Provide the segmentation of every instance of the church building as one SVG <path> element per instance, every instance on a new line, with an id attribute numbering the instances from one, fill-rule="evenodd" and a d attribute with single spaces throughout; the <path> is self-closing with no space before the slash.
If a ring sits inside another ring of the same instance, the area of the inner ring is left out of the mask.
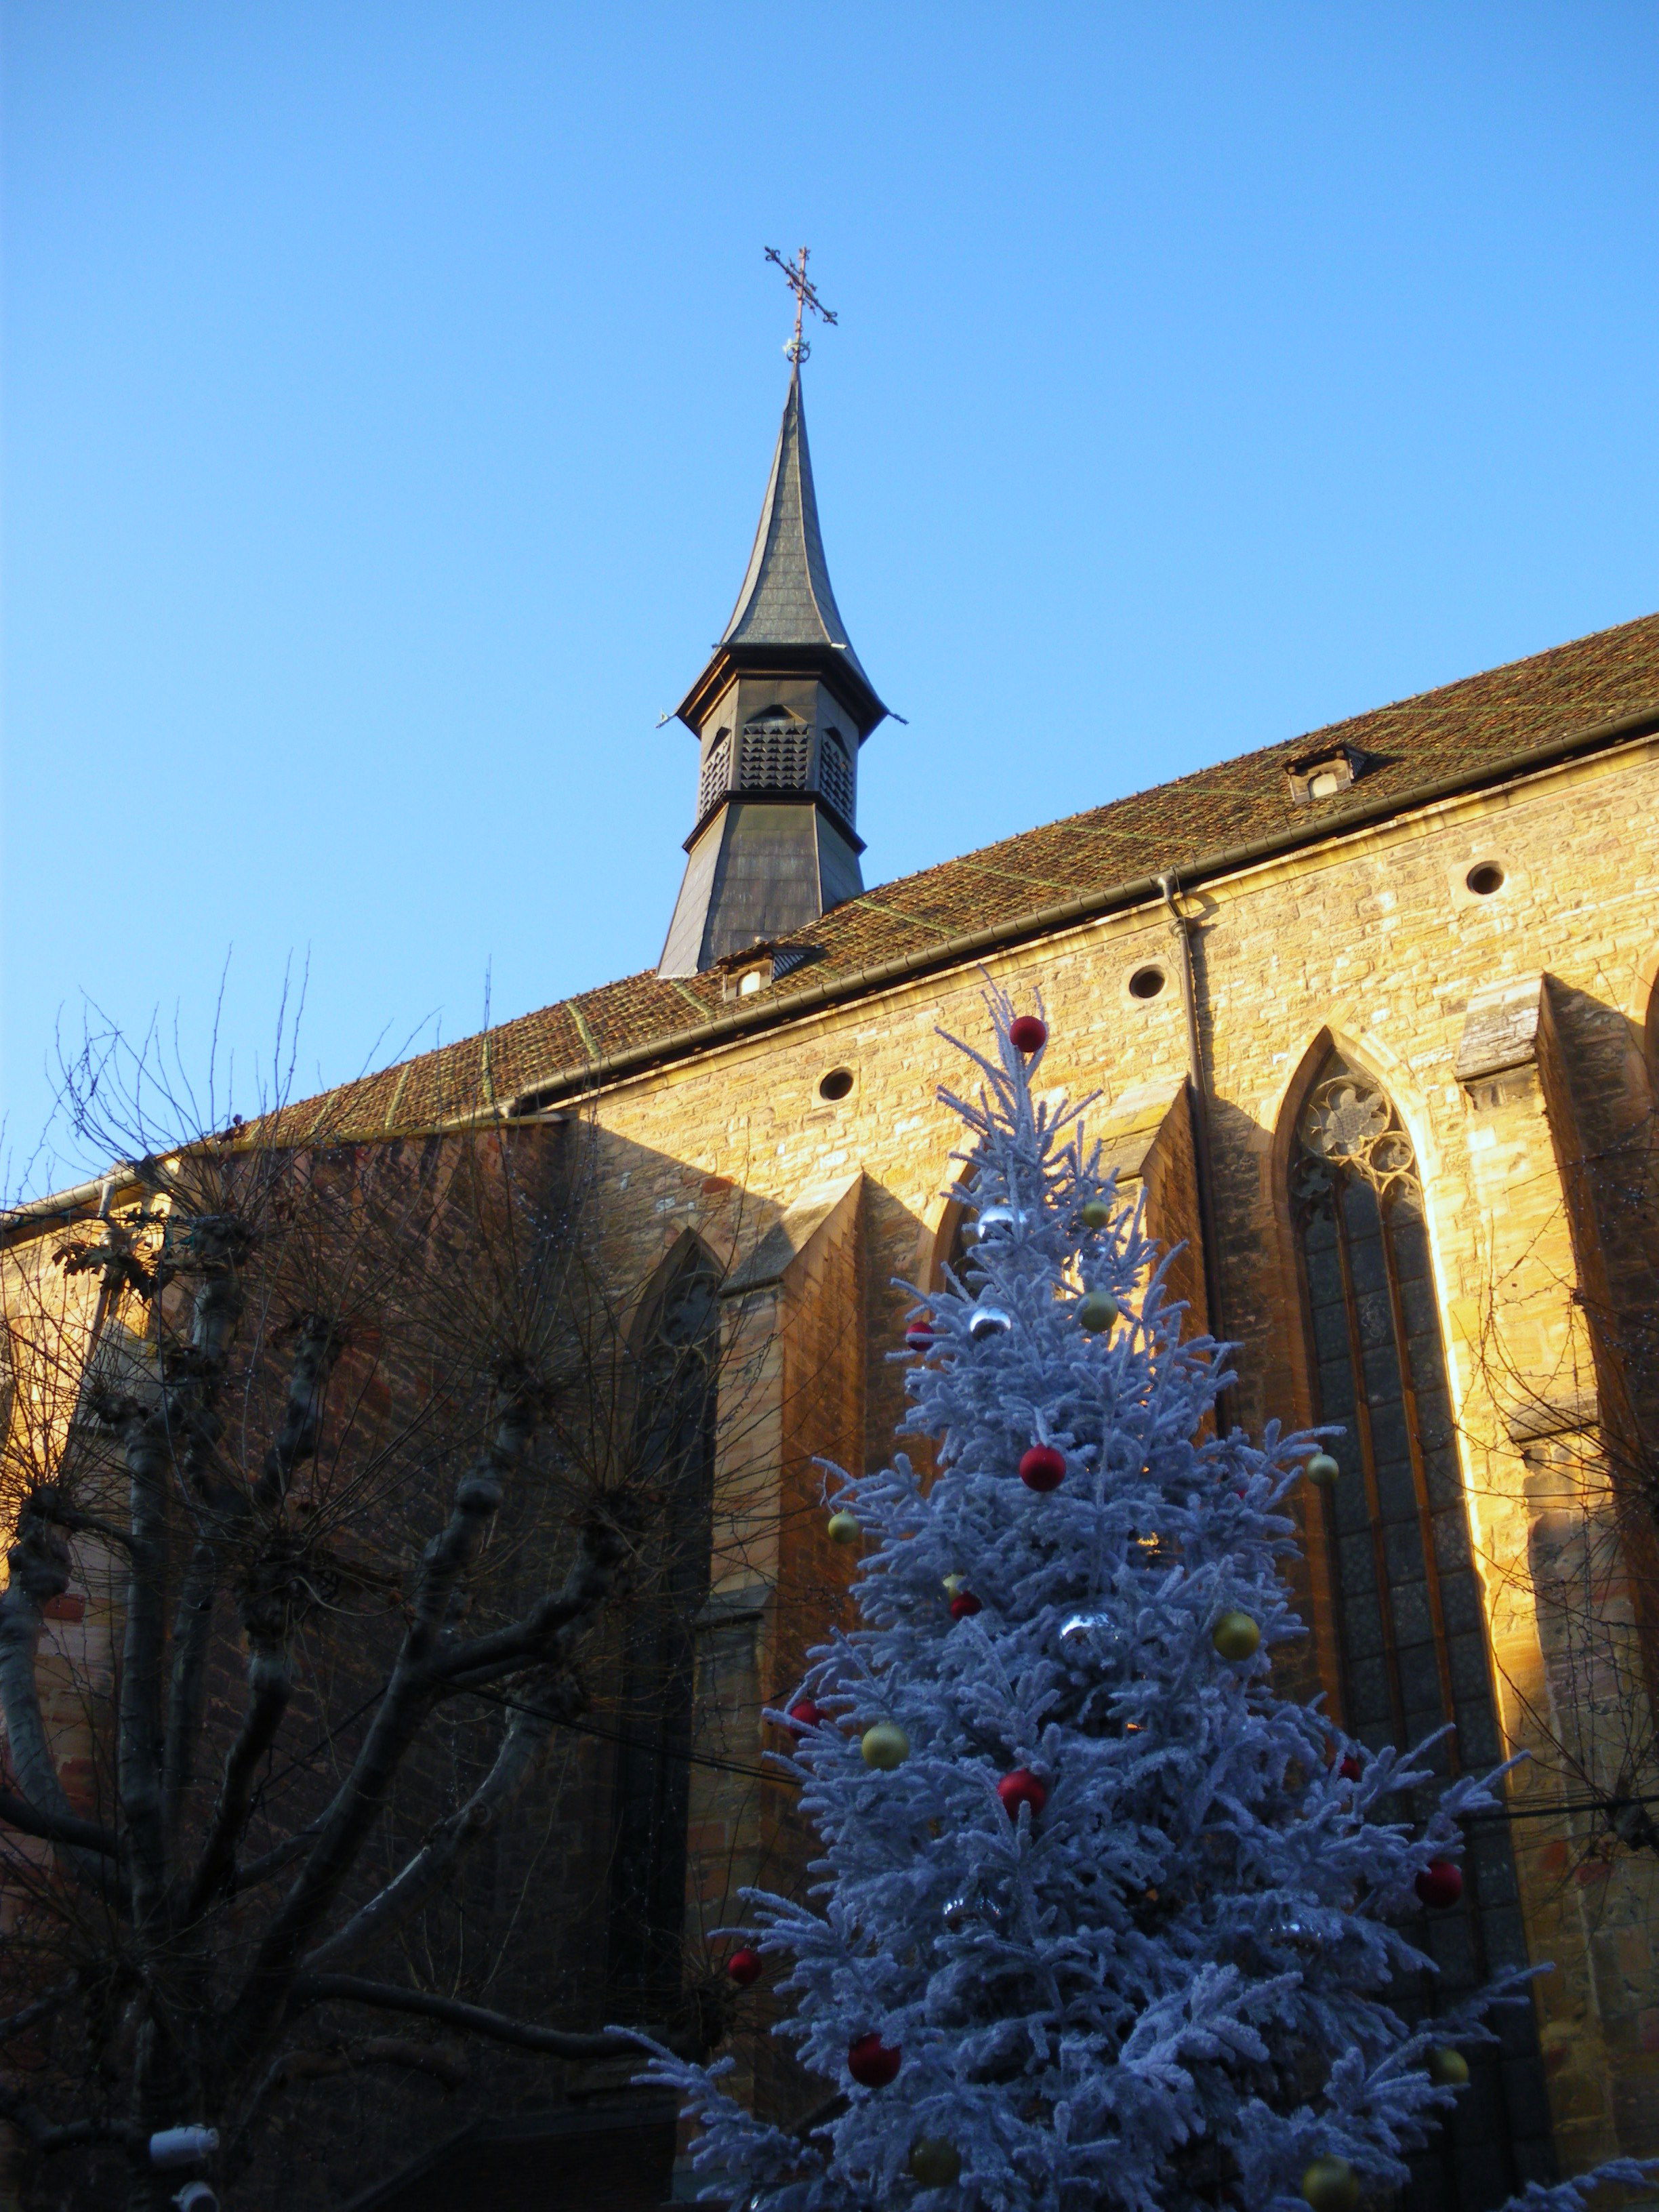
<path id="1" fill-rule="evenodd" d="M 730 621 L 685 695 L 686 867 L 656 964 L 294 1109 L 293 1131 L 371 1140 L 483 1117 L 577 1122 L 589 1132 L 605 1220 L 659 1302 L 707 1318 L 744 1405 L 708 1408 L 710 1557 L 695 1618 L 695 1689 L 641 1756 L 665 1772 L 622 1917 L 695 1950 L 738 1884 L 801 1863 L 787 1794 L 755 1778 L 806 1645 L 842 1601 L 848 1564 L 825 1535 L 819 1461 L 881 1465 L 901 1412 L 904 1316 L 963 1237 L 942 1081 L 961 1080 L 940 1033 L 982 1040 L 988 981 L 1048 1022 L 1043 1085 L 1097 1098 L 1088 1125 L 1177 1262 L 1192 1323 L 1237 1346 L 1227 1421 L 1340 1424 L 1336 1483 L 1305 1494 L 1299 1601 L 1311 1633 L 1297 1681 L 1368 1744 L 1418 1740 L 1450 1721 L 1447 1771 L 1530 1753 L 1508 1781 L 1507 1816 L 1473 1832 L 1464 1902 L 1417 1929 L 1453 1992 L 1511 1964 L 1552 1962 L 1487 2058 L 1412 2197 L 1425 2212 L 1484 2212 L 1524 2184 L 1659 2145 L 1659 1771 L 1654 1730 L 1659 1589 L 1647 1540 L 1658 1492 L 1659 1163 L 1653 1140 L 1659 1049 L 1659 615 L 1647 617 L 1022 833 L 899 881 L 865 884 L 859 762 L 888 714 L 838 606 L 821 535 L 799 362 L 793 365 L 752 551 Z M 741 2062 L 757 2096 L 787 2100 L 757 2031 Z"/>

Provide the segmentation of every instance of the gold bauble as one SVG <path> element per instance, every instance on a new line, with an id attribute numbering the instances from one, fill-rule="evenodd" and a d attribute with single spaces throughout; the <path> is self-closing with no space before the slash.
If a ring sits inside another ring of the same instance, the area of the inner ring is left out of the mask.
<path id="1" fill-rule="evenodd" d="M 942 2139 L 918 2137 L 908 2153 L 908 2168 L 914 2179 L 924 2188 L 934 2189 L 952 2187 L 959 2179 L 962 2167 L 962 2156 L 954 2144 Z"/>
<path id="2" fill-rule="evenodd" d="M 1223 1614 L 1216 1623 L 1212 1631 L 1212 1643 L 1218 1654 L 1231 1662 L 1248 1660 L 1259 1648 L 1261 1638 L 1260 1626 L 1250 1615 L 1241 1611 L 1231 1611 Z"/>
<path id="3" fill-rule="evenodd" d="M 890 1771 L 902 1765 L 909 1755 L 910 1747 L 908 1736 L 897 1725 L 890 1722 L 876 1723 L 864 1733 L 860 1744 L 861 1754 L 866 1764 L 878 1771 Z"/>
<path id="4" fill-rule="evenodd" d="M 1360 2197 L 1359 2181 L 1348 2160 L 1334 2156 L 1317 2159 L 1306 2168 L 1301 2183 L 1302 2193 L 1313 2212 L 1352 2212 Z"/>

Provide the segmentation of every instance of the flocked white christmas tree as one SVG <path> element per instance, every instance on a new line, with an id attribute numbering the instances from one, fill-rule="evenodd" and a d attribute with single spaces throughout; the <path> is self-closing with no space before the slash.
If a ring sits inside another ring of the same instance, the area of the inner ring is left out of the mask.
<path id="1" fill-rule="evenodd" d="M 1138 2212 L 1346 2212 L 1364 2191 L 1395 2189 L 1453 2106 L 1487 2005 L 1516 1988 L 1491 1989 L 1455 2016 L 1408 2028 L 1397 2007 L 1431 1968 L 1400 1928 L 1419 1901 L 1445 1906 L 1461 1890 L 1462 1816 L 1498 1807 L 1489 1782 L 1467 1777 L 1445 1788 L 1426 1823 L 1411 1818 L 1411 1799 L 1431 1782 L 1422 1761 L 1349 1742 L 1321 1709 L 1276 1695 L 1271 1656 L 1303 1637 L 1282 1574 L 1295 1550 L 1289 1493 L 1336 1473 L 1316 1437 L 1210 1433 L 1223 1357 L 1166 1295 L 1168 1263 L 1087 1149 L 1079 1114 L 1033 1097 L 1044 1025 L 992 995 L 995 1048 L 975 1104 L 946 1096 L 973 1138 L 958 1191 L 977 1232 L 962 1273 L 920 1298 L 907 1336 L 908 1432 L 932 1439 L 936 1474 L 925 1482 L 905 1460 L 862 1479 L 831 1474 L 832 1534 L 867 1546 L 854 1589 L 863 1626 L 820 1646 L 787 1715 L 803 1808 L 823 1845 L 812 1870 L 822 1909 L 755 1891 L 735 1978 L 771 1967 L 804 2064 L 847 2093 L 839 2110 L 805 2136 L 754 2118 L 705 2070 L 654 2046 L 646 2078 L 674 2086 L 696 2115 L 702 2195 L 761 2212 L 1077 2212 L 1103 2205 Z M 1529 2212 L 1571 2207 L 1592 2180 L 1640 2180 L 1625 2163 L 1524 2198 Z"/>

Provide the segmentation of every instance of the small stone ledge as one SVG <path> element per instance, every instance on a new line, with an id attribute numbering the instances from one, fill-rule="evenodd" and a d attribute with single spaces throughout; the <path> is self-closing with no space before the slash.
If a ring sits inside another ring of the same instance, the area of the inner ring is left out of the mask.
<path id="1" fill-rule="evenodd" d="M 1510 1443 L 1518 1446 L 1561 1436 L 1583 1433 L 1595 1427 L 1599 1419 L 1599 1404 L 1594 1391 L 1570 1393 L 1555 1399 L 1541 1400 L 1513 1408 L 1504 1415 L 1504 1426 Z"/>
<path id="2" fill-rule="evenodd" d="M 860 1170 L 835 1186 L 805 1193 L 791 1206 L 762 1238 L 751 1255 L 737 1268 L 722 1286 L 720 1296 L 728 1299 L 776 1287 L 813 1237 L 862 1178 Z"/>
<path id="3" fill-rule="evenodd" d="M 1460 1084 L 1469 1085 L 1534 1062 L 1542 979 L 1530 977 L 1486 988 L 1470 996 L 1455 1064 L 1455 1076 Z"/>
<path id="4" fill-rule="evenodd" d="M 696 1616 L 692 1626 L 696 1632 L 712 1631 L 763 1618 L 775 1595 L 773 1584 L 758 1581 L 711 1593 Z"/>
<path id="5" fill-rule="evenodd" d="M 1184 1076 L 1172 1083 L 1168 1078 L 1146 1081 L 1127 1089 L 1097 1122 L 1092 1112 L 1085 1121 L 1089 1143 L 1099 1142 L 1103 1171 L 1115 1172 L 1121 1184 L 1141 1180 L 1147 1159 L 1172 1109 L 1181 1101 L 1187 1085 Z"/>

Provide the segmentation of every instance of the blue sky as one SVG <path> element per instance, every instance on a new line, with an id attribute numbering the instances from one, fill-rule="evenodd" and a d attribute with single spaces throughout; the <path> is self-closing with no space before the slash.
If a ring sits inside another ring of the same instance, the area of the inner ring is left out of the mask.
<path id="1" fill-rule="evenodd" d="M 860 815 L 870 881 L 1656 607 L 1659 16 L 1643 5 L 829 5 L 185 4 L 10 2 L 5 27 L 4 1092 L 14 1176 L 84 1171 L 71 1152 L 28 1161 L 50 1104 L 52 1036 L 90 1000 L 131 1029 L 160 1012 L 198 1066 L 228 957 L 221 1038 L 249 1104 L 289 958 L 310 969 L 299 1078 L 307 1089 L 421 1043 L 510 1016 L 655 962 L 693 802 L 693 740 L 654 724 L 696 672 L 740 581 L 784 392 L 788 298 L 761 249 L 805 241 L 839 326 L 817 338 L 806 396 L 831 574 L 860 658 L 909 726 L 884 726 L 866 752 Z"/>

